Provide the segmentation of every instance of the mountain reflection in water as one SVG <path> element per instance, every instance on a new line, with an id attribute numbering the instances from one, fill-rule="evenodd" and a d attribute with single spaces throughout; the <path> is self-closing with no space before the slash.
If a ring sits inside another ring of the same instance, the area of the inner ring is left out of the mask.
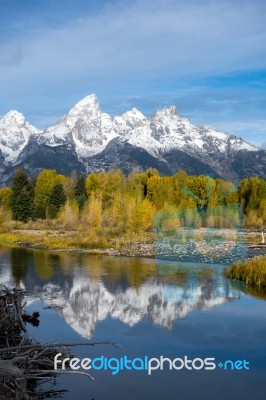
<path id="1" fill-rule="evenodd" d="M 145 259 L 121 258 L 64 253 L 51 253 L 43 251 L 1 247 L 0 284 L 21 286 L 27 290 L 29 302 L 39 298 L 44 302 L 45 306 L 55 308 L 64 318 L 67 324 L 71 326 L 77 333 L 86 338 L 92 338 L 98 321 L 102 321 L 110 316 L 121 321 L 129 326 L 133 326 L 146 317 L 154 324 L 170 330 L 173 326 L 177 318 L 183 318 L 191 311 L 208 309 L 240 297 L 240 291 L 231 285 L 230 281 L 224 278 L 222 266 L 188 265 Z"/>

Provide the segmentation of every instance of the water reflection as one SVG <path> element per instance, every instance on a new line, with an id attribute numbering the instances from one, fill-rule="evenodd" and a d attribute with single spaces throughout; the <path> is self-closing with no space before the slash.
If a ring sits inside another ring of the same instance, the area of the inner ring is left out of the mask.
<path id="1" fill-rule="evenodd" d="M 13 248 L 11 252 L 10 253 L 10 259 L 11 273 L 15 282 L 15 286 L 19 286 L 20 282 L 24 279 L 27 274 L 27 272 L 30 260 L 30 254 L 26 252 L 25 252 L 23 248 Z"/>
<path id="2" fill-rule="evenodd" d="M 2 247 L 0 251 L 1 260 L 0 273 L 0 283 L 21 286 L 27 289 L 30 301 L 40 297 L 46 306 L 55 307 L 63 316 L 66 322 L 80 335 L 87 338 L 92 338 L 98 322 L 110 317 L 132 326 L 146 318 L 154 324 L 170 330 L 174 326 L 176 319 L 185 317 L 188 313 L 198 310 L 205 310 L 240 297 L 239 288 L 232 286 L 229 280 L 224 277 L 222 266 L 215 266 L 188 264 L 188 265 L 144 259 L 117 258 L 74 254 L 54 254 L 42 251 L 13 248 L 9 249 Z"/>
<path id="3" fill-rule="evenodd" d="M 232 286 L 240 292 L 246 294 L 247 294 L 258 299 L 265 300 L 266 300 L 266 292 L 265 287 L 250 286 L 246 286 L 246 285 L 244 282 L 240 281 L 232 281 Z"/>

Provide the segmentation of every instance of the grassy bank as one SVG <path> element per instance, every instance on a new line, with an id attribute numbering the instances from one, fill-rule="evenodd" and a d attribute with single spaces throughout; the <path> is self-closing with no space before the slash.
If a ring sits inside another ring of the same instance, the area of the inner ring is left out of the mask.
<path id="1" fill-rule="evenodd" d="M 132 234 L 126 234 L 119 236 L 107 235 L 102 235 L 92 230 L 88 231 L 84 230 L 70 230 L 40 229 L 13 229 L 8 232 L 4 232 L 0 233 L 0 243 L 5 244 L 43 249 L 56 250 L 85 250 L 92 253 L 101 253 L 105 251 L 111 254 L 116 254 L 123 248 L 134 243 L 144 243 L 151 240 L 150 234 L 144 234 L 140 235 Z"/>
<path id="2" fill-rule="evenodd" d="M 226 268 L 226 276 L 232 279 L 236 279 L 244 282 L 247 286 L 263 288 L 266 288 L 266 256 L 258 256 L 249 260 L 244 264 L 240 265 L 236 265 Z"/>
<path id="3" fill-rule="evenodd" d="M 37 220 L 24 223 L 17 221 L 10 221 L 4 226 L 0 227 L 0 243 L 4 244 L 53 250 L 80 250 L 96 254 L 100 254 L 104 253 L 112 255 L 144 256 L 155 257 L 155 244 L 154 235 L 152 230 L 147 231 L 130 229 L 124 231 L 116 226 L 109 228 L 105 227 L 101 229 L 87 227 L 83 224 L 75 224 L 66 226 L 58 220 Z M 247 245 L 251 246 L 260 242 L 261 236 L 260 232 L 255 232 L 247 230 L 245 234 Z M 198 236 L 199 234 L 199 241 L 202 233 L 200 229 L 192 234 Z M 180 240 L 177 231 L 175 240 Z M 230 231 L 227 235 L 227 239 L 230 238 Z M 231 235 L 235 235 L 234 230 Z"/>

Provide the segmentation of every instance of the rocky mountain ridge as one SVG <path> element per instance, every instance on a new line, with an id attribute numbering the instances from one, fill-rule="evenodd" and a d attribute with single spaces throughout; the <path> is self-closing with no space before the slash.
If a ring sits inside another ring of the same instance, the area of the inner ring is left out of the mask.
<path id="1" fill-rule="evenodd" d="M 266 151 L 258 148 L 233 135 L 220 132 L 209 126 L 195 126 L 188 119 L 180 117 L 177 112 L 175 106 L 166 107 L 158 110 L 149 118 L 135 108 L 123 114 L 112 119 L 110 115 L 102 112 L 97 97 L 93 95 L 89 95 L 80 101 L 64 116 L 55 124 L 42 132 L 30 124 L 21 113 L 13 110 L 0 119 L 0 173 L 2 185 L 9 181 L 16 168 L 23 167 L 29 175 L 34 176 L 44 168 L 55 168 L 58 172 L 69 174 L 74 168 L 79 173 L 86 173 L 118 167 L 128 173 L 132 170 L 144 170 L 150 167 L 156 168 L 163 174 L 173 174 L 182 169 L 191 174 L 206 174 L 235 180 L 252 175 L 266 176 Z"/>

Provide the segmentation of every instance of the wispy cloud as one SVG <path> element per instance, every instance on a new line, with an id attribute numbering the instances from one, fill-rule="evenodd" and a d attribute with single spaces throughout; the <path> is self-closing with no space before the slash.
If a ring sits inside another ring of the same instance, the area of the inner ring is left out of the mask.
<path id="1" fill-rule="evenodd" d="M 7 67 L 13 66 L 17 66 L 21 64 L 23 57 L 23 50 L 21 45 L 19 44 L 15 44 L 17 45 L 7 46 L 6 48 L 2 48 L 1 54 L 0 57 L 0 65 Z"/>
<path id="2" fill-rule="evenodd" d="M 215 74 L 253 68 L 263 68 L 266 62 L 266 31 L 265 27 L 266 5 L 260 2 L 242 1 L 240 9 L 238 1 L 184 1 L 152 1 L 146 1 L 115 4 L 105 8 L 96 16 L 85 15 L 59 28 L 53 27 L 39 27 L 25 32 L 25 41 L 24 45 L 27 50 L 27 55 L 21 67 L 23 71 L 31 71 L 39 78 L 44 71 L 53 73 L 52 77 L 65 76 L 73 77 L 75 72 L 81 72 L 83 76 L 109 79 L 108 75 L 116 78 L 122 74 L 128 77 L 129 73 L 140 74 L 133 79 L 150 78 L 161 71 L 166 72 L 172 76 L 181 76 L 191 74 Z M 13 46 L 17 46 L 15 39 Z"/>
<path id="3" fill-rule="evenodd" d="M 192 0 L 116 1 L 101 1 L 98 8 L 87 7 L 90 2 L 78 1 L 79 13 L 74 1 L 63 2 L 69 7 L 63 12 L 65 18 L 58 19 L 59 9 L 52 8 L 45 11 L 44 16 L 35 9 L 34 19 L 29 8 L 27 12 L 28 20 L 9 22 L 15 32 L 7 31 L 6 39 L 2 36 L 0 43 L 0 76 L 1 96 L 5 100 L 6 108 L 16 107 L 34 115 L 47 102 L 62 114 L 80 98 L 92 92 L 97 93 L 106 105 L 113 99 L 119 103 L 122 98 L 140 97 L 147 110 L 153 105 L 165 101 L 169 104 L 173 98 L 180 100 L 178 93 L 183 81 L 201 79 L 246 71 L 256 71 L 266 69 L 266 2 L 257 0 L 223 0 Z M 211 108 L 215 111 L 235 106 L 225 94 L 222 99 L 213 98 Z M 188 105 L 188 94 L 193 95 L 188 83 L 182 92 Z M 205 94 L 201 99 L 201 104 L 206 105 L 204 112 L 211 103 Z M 163 98 L 156 103 L 156 93 Z M 214 89 L 218 85 L 213 79 L 211 84 Z M 265 91 L 265 86 L 258 85 L 258 89 Z M 193 113 L 193 109 L 188 107 L 186 113 Z M 166 99 L 172 87 L 173 94 Z M 61 2 L 47 2 L 51 8 L 53 3 Z M 73 9 L 73 16 L 71 19 L 71 4 Z M 153 98 L 149 104 L 145 99 Z"/>

